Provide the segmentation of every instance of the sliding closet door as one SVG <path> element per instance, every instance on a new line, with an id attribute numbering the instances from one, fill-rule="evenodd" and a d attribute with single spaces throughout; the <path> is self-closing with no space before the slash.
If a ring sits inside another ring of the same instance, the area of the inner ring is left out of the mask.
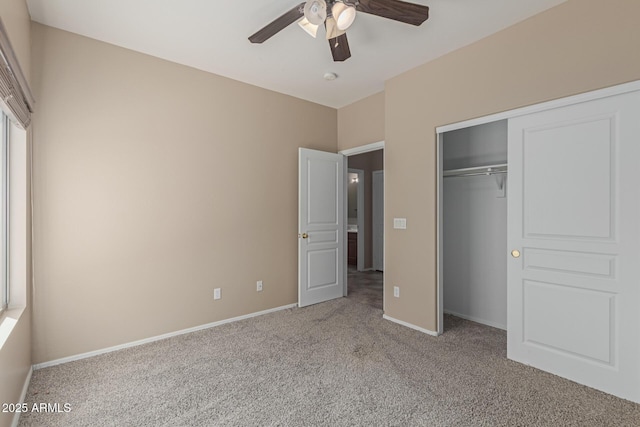
<path id="1" fill-rule="evenodd" d="M 511 119 L 509 123 L 508 254 L 508 357 L 615 395 L 640 403 L 640 125 L 640 91 Z"/>

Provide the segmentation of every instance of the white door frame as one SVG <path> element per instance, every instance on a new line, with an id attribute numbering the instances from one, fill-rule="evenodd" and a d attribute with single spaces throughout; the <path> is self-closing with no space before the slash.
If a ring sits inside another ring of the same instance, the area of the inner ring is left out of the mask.
<path id="1" fill-rule="evenodd" d="M 384 271 L 384 238 L 379 242 L 377 236 L 376 238 L 378 230 L 376 226 L 376 221 L 378 214 L 375 207 L 376 206 L 375 202 L 379 196 L 378 191 L 382 191 L 383 213 L 382 211 L 383 227 L 382 234 L 384 235 L 384 170 L 377 170 L 372 172 L 372 250 L 372 266 L 373 270 Z M 382 188 L 379 188 L 374 178 L 380 174 L 382 177 Z M 377 254 L 376 254 L 379 250 L 381 253 L 381 257 L 380 264 L 376 264 Z"/>
<path id="2" fill-rule="evenodd" d="M 338 154 L 342 154 L 347 157 L 379 150 L 384 150 L 385 141 L 376 142 L 352 148 L 339 151 Z M 347 296 L 347 268 L 348 263 L 347 258 L 347 243 L 345 238 L 345 246 L 343 262 L 344 264 L 344 296 Z M 347 210 L 346 190 L 345 193 L 345 228 L 346 226 Z M 345 163 L 345 176 L 347 176 L 348 162 L 347 160 Z M 359 248 L 358 257 L 358 263 L 360 263 L 361 257 Z M 360 248 L 361 244 L 359 234 L 358 247 Z M 384 277 L 383 279 L 383 296 L 384 294 Z M 364 240 L 362 240 L 362 246 L 364 246 Z M 346 236 L 346 229 L 345 234 Z"/>
<path id="3" fill-rule="evenodd" d="M 443 235 L 443 227 L 444 225 L 443 218 L 443 150 L 444 132 L 437 129 L 436 152 L 437 173 L 436 198 L 437 196 L 436 207 L 437 228 L 436 239 L 437 252 L 436 255 L 436 268 L 437 290 L 437 324 L 436 335 L 440 335 L 443 333 L 444 323 L 443 317 L 444 315 L 444 291 L 443 284 L 444 280 L 443 275 L 444 268 Z"/>
<path id="4" fill-rule="evenodd" d="M 436 141 L 437 177 L 437 264 L 437 335 L 443 334 L 443 258 L 443 244 L 442 240 L 443 226 L 443 214 L 442 210 L 443 200 L 442 182 L 443 164 L 442 158 L 443 148 L 443 134 L 447 132 L 534 113 L 549 110 L 607 97 L 640 90 L 640 80 L 627 83 L 541 103 L 482 117 L 442 126 L 436 128 L 437 143 Z"/>

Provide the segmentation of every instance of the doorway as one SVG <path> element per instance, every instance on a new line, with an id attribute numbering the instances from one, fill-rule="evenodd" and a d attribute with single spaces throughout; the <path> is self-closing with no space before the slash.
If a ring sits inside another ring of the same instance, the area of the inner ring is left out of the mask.
<path id="1" fill-rule="evenodd" d="M 442 133 L 442 189 L 443 277 L 443 313 L 505 330 L 507 322 L 507 202 L 506 194 L 507 154 L 507 119 Z"/>
<path id="2" fill-rule="evenodd" d="M 365 171 L 361 169 L 357 169 L 349 167 L 346 183 L 347 187 L 347 265 L 360 271 L 364 271 L 364 237 L 365 227 L 364 223 L 365 217 Z"/>
<path id="3" fill-rule="evenodd" d="M 340 152 L 346 156 L 347 171 L 346 188 L 347 199 L 346 206 L 347 255 L 345 262 L 347 269 L 347 275 L 345 295 L 352 295 L 377 308 L 383 309 L 383 274 L 384 210 L 383 195 L 384 143 L 380 142 Z M 378 208 L 374 214 L 374 207 Z"/>

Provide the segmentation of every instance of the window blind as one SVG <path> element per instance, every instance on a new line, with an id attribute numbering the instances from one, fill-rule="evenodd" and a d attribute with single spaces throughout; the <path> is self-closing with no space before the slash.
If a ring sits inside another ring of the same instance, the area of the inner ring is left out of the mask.
<path id="1" fill-rule="evenodd" d="M 0 106 L 11 120 L 24 129 L 28 127 L 31 121 L 31 114 L 33 111 L 34 100 L 26 79 L 21 69 L 10 42 L 4 24 L 0 18 Z"/>

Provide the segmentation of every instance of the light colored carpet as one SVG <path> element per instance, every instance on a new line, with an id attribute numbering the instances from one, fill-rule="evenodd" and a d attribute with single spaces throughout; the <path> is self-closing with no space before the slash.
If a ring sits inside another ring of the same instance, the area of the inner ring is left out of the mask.
<path id="1" fill-rule="evenodd" d="M 354 267 L 349 267 L 348 272 L 348 298 L 356 300 L 361 303 L 367 304 L 374 308 L 383 309 L 383 273 L 378 271 L 368 271 L 358 272 Z"/>
<path id="2" fill-rule="evenodd" d="M 35 371 L 28 391 L 27 403 L 40 402 L 70 403 L 72 412 L 59 414 L 25 413 L 21 418 L 20 426 L 420 426 L 640 426 L 640 406 L 506 359 L 506 334 L 502 331 L 452 317 L 446 318 L 446 333 L 437 339 L 382 319 L 382 311 L 352 296 L 301 309 L 291 309 L 88 359 Z"/>

